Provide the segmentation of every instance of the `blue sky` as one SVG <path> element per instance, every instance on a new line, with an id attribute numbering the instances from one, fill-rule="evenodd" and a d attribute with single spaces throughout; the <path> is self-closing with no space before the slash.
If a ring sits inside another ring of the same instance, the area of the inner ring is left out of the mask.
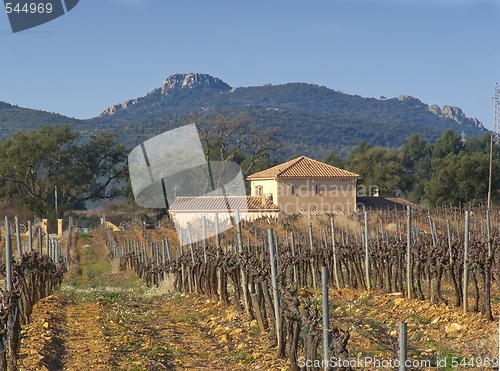
<path id="1" fill-rule="evenodd" d="M 81 0 L 76 8 L 62 17 L 35 29 L 15 34 L 11 33 L 6 14 L 0 10 L 0 100 L 26 107 L 41 109 L 79 118 L 88 118 L 98 115 L 106 106 L 143 95 L 157 87 L 171 74 L 182 72 L 208 73 L 220 78 L 232 86 L 249 86 L 269 83 L 304 82 L 322 85 L 351 94 L 371 97 L 409 95 L 417 97 L 427 104 L 454 105 L 461 107 L 467 115 L 479 118 L 487 127 L 491 127 L 493 112 L 492 96 L 495 82 L 500 82 L 500 49 L 499 45 L 500 3 L 494 0 L 269 0 L 224 1 L 188 0 Z"/>

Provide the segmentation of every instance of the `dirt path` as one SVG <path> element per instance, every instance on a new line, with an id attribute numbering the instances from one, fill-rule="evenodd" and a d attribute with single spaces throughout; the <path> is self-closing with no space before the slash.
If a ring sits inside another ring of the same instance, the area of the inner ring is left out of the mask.
<path id="1" fill-rule="evenodd" d="M 119 272 L 114 264 L 107 259 L 104 246 L 97 237 L 79 241 L 76 262 L 67 275 L 60 292 L 37 303 L 33 312 L 31 324 L 23 329 L 20 370 L 175 370 L 194 369 L 207 370 L 288 369 L 286 362 L 274 360 L 274 353 L 266 336 L 259 336 L 256 323 L 247 321 L 231 309 L 202 298 L 164 292 L 164 288 L 148 289 L 131 272 Z"/>
<path id="2" fill-rule="evenodd" d="M 60 369 L 79 371 L 84 363 L 88 369 L 104 370 L 112 363 L 112 357 L 109 344 L 100 327 L 95 325 L 99 323 L 101 307 L 96 302 L 88 302 L 78 303 L 70 302 L 64 305 L 64 335 L 61 342 L 64 347 L 64 351 Z"/>

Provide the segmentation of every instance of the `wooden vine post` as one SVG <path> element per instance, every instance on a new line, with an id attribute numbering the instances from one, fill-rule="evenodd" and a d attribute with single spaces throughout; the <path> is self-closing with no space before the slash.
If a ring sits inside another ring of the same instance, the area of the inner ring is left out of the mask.
<path id="1" fill-rule="evenodd" d="M 38 242 L 39 254 L 42 255 L 43 253 L 43 242 L 42 244 L 43 238 L 42 233 L 42 229 L 40 226 L 38 229 Z"/>
<path id="2" fill-rule="evenodd" d="M 251 320 L 255 319 L 254 318 L 249 298 L 248 286 L 247 281 L 247 277 L 243 268 L 240 266 L 241 284 L 243 293 L 243 297 L 246 315 Z M 238 254 L 243 255 L 243 247 L 241 226 L 240 219 L 239 210 L 236 210 L 235 215 L 235 221 L 237 229 L 237 236 Z"/>
<path id="3" fill-rule="evenodd" d="M 412 299 L 413 297 L 412 271 L 412 267 L 411 246 L 411 210 L 409 207 L 407 210 L 407 267 L 407 295 L 408 299 Z"/>
<path id="4" fill-rule="evenodd" d="M 181 286 L 184 291 L 186 288 L 186 270 L 184 260 L 183 258 L 181 261 Z M 182 258 L 184 254 L 183 241 L 182 226 L 179 230 L 179 244 L 180 254 L 181 258 Z"/>
<path id="5" fill-rule="evenodd" d="M 6 291 L 9 292 L 12 290 L 12 254 L 11 237 L 11 233 L 8 219 L 9 218 L 5 217 L 5 248 L 6 270 Z M 5 339 L 2 336 L 0 339 L 0 370 L 3 371 L 8 369 L 7 362 L 6 354 L 8 345 Z"/>
<path id="6" fill-rule="evenodd" d="M 322 306 L 323 328 L 323 364 L 325 370 L 329 370 L 329 308 L 328 285 L 328 275 L 329 275 L 327 266 L 322 266 Z"/>
<path id="7" fill-rule="evenodd" d="M 336 244 L 335 237 L 334 218 L 332 217 L 331 216 L 330 221 L 331 226 L 332 242 L 333 264 L 333 269 L 335 284 L 337 289 L 340 289 L 339 278 L 338 274 L 337 261 Z"/>
<path id="8" fill-rule="evenodd" d="M 284 350 L 283 331 L 283 323 L 281 313 L 281 309 L 278 289 L 277 282 L 277 272 L 276 265 L 275 252 L 273 244 L 273 234 L 271 229 L 268 229 L 268 239 L 270 258 L 272 285 L 275 316 L 275 320 L 277 341 L 277 357 L 282 358 L 285 354 Z"/>
<path id="9" fill-rule="evenodd" d="M 172 256 L 169 244 L 168 239 L 166 236 L 164 240 L 165 242 L 165 246 L 167 254 L 168 261 L 171 262 L 172 260 Z"/>
<path id="10" fill-rule="evenodd" d="M 163 238 L 161 243 L 162 251 L 162 264 L 165 264 L 166 262 L 167 257 L 166 250 L 166 246 L 165 242 L 166 238 L 164 240 Z M 167 275 L 167 271 L 165 270 L 163 270 L 163 280 L 166 281 Z"/>
<path id="11" fill-rule="evenodd" d="M 17 247 L 18 257 L 21 258 L 23 253 L 22 249 L 21 236 L 20 231 L 19 220 L 17 216 L 16 215 L 15 220 L 16 239 Z"/>
<path id="12" fill-rule="evenodd" d="M 493 316 L 491 306 L 491 268 L 493 261 L 493 255 L 492 257 L 493 251 L 492 245 L 491 222 L 491 218 L 490 211 L 491 210 L 487 209 L 487 227 L 488 249 L 488 254 L 486 259 L 485 270 L 485 284 L 484 307 L 484 313 L 488 318 L 489 320 L 493 321 Z"/>
<path id="13" fill-rule="evenodd" d="M 370 271 L 370 259 L 368 245 L 368 215 L 366 211 L 364 213 L 364 223 L 365 255 L 365 264 L 366 280 L 366 284 L 367 290 L 371 290 Z"/>
<path id="14" fill-rule="evenodd" d="M 31 252 L 33 251 L 33 235 L 31 221 L 28 221 L 28 251 Z"/>
<path id="15" fill-rule="evenodd" d="M 197 291 L 197 282 L 192 273 L 194 269 L 195 263 L 194 253 L 193 242 L 192 234 L 191 230 L 190 223 L 187 223 L 188 238 L 192 264 L 191 268 L 188 267 L 188 280 L 190 288 L 190 291 Z"/>
<path id="16" fill-rule="evenodd" d="M 207 250 L 207 236 L 206 221 L 206 217 L 204 216 L 202 216 L 202 224 L 203 242 L 204 261 L 205 265 L 206 264 L 208 263 Z"/>
<path id="17" fill-rule="evenodd" d="M 312 224 L 313 223 L 309 222 L 309 241 L 311 254 L 310 263 L 311 268 L 311 272 L 313 287 L 315 289 L 317 289 L 316 270 L 315 270 L 313 254 L 312 253 L 314 249 L 313 244 L 313 237 Z M 310 215 L 309 213 L 309 217 L 310 219 Z"/>
<path id="18" fill-rule="evenodd" d="M 218 212 L 215 212 L 214 218 L 215 226 L 215 232 L 216 252 L 216 256 L 218 259 L 220 255 L 220 251 L 221 245 L 220 247 L 219 225 L 219 219 Z M 223 272 L 221 268 L 217 268 L 217 290 L 216 290 L 219 295 L 219 298 L 222 302 L 225 298 L 224 299 L 223 286 Z"/>
<path id="19" fill-rule="evenodd" d="M 447 222 L 447 236 L 449 253 L 449 257 L 450 265 L 454 264 L 453 263 L 452 243 L 451 238 L 451 227 L 450 220 L 448 217 Z"/>
<path id="20" fill-rule="evenodd" d="M 295 286 L 298 286 L 298 282 L 297 265 L 295 262 L 293 265 L 293 282 Z M 291 240 L 291 253 L 293 258 L 295 258 L 295 246 L 294 235 L 293 230 L 290 234 Z"/>
<path id="21" fill-rule="evenodd" d="M 8 292 L 12 291 L 12 251 L 11 234 L 9 222 L 7 217 L 5 217 L 5 227 L 6 231 L 5 240 L 5 248 L 6 270 L 6 291 Z"/>
<path id="22" fill-rule="evenodd" d="M 407 324 L 404 322 L 400 322 L 398 328 L 399 326 L 399 370 L 402 371 L 406 371 L 407 369 L 406 363 L 407 359 Z"/>
<path id="23" fill-rule="evenodd" d="M 467 258 L 468 260 L 469 243 L 470 211 L 466 209 L 465 214 L 465 225 L 464 248 L 464 258 L 463 267 L 464 271 L 463 278 L 463 312 L 467 314 L 468 308 L 468 263 Z"/>
<path id="24" fill-rule="evenodd" d="M 46 250 L 46 252 L 47 256 L 51 257 L 50 248 L 50 240 L 48 230 L 45 236 Z"/>
<path id="25" fill-rule="evenodd" d="M 69 217 L 68 226 L 68 237 L 66 249 L 66 264 L 69 266 L 71 263 L 71 244 L 72 234 L 73 222 L 72 217 Z"/>

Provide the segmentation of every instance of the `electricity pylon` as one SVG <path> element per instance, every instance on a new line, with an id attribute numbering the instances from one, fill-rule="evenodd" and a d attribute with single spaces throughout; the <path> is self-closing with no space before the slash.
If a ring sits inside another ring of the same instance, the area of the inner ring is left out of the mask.
<path id="1" fill-rule="evenodd" d="M 491 135 L 490 138 L 490 151 L 489 172 L 488 195 L 488 209 L 491 210 L 491 192 L 492 182 L 493 160 L 493 144 L 498 144 L 500 137 L 500 89 L 498 83 L 496 83 L 494 93 L 493 99 L 494 103 L 494 117 Z"/>

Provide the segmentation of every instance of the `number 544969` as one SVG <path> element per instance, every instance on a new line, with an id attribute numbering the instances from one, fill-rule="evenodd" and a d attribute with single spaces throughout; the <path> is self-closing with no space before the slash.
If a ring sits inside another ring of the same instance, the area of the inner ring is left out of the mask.
<path id="1" fill-rule="evenodd" d="M 7 14 L 15 13 L 22 14 L 20 13 L 30 14 L 34 14 L 36 13 L 41 14 L 45 13 L 50 14 L 53 10 L 52 3 L 26 3 L 22 5 L 18 3 L 5 3 L 5 7 Z"/>

